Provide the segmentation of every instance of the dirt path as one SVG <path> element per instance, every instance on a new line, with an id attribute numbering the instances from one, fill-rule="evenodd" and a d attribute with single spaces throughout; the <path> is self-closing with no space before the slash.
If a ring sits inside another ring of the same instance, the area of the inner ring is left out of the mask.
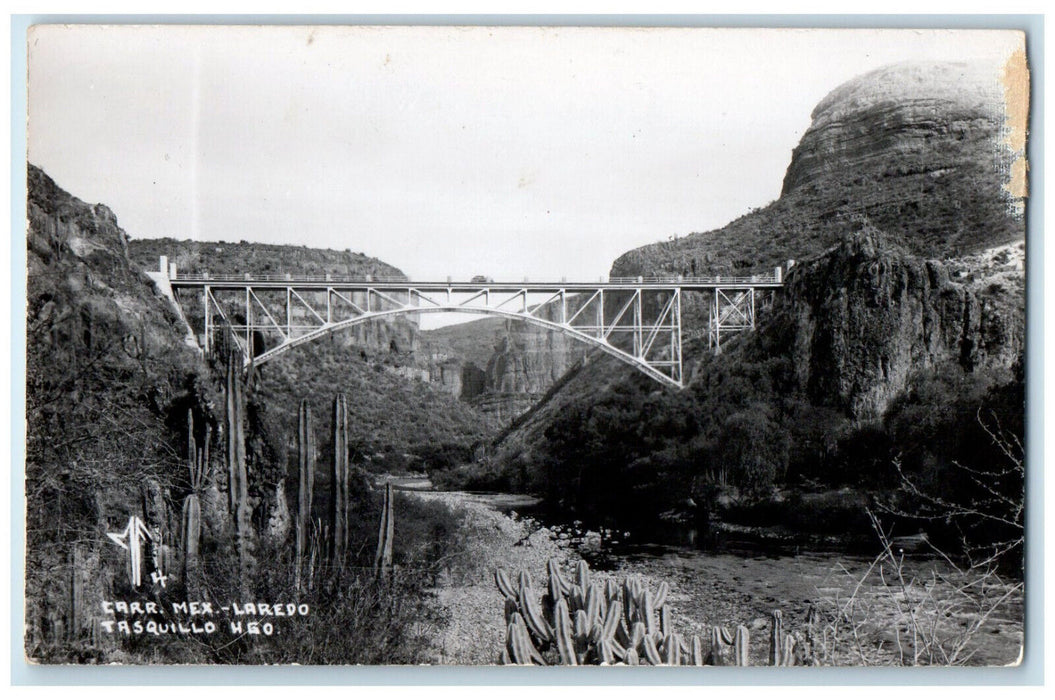
<path id="1" fill-rule="evenodd" d="M 548 559 L 555 558 L 566 567 L 580 559 L 572 548 L 545 528 L 537 529 L 524 522 L 500 513 L 488 505 L 456 494 L 437 492 L 417 492 L 418 497 L 438 500 L 464 512 L 466 531 L 474 533 L 473 560 L 470 566 L 452 566 L 437 591 L 437 604 L 448 614 L 450 622 L 436 640 L 434 663 L 462 665 L 495 664 L 505 639 L 504 610 L 503 598 L 494 583 L 493 572 L 500 567 L 510 572 L 529 571 L 535 580 L 542 580 Z"/>

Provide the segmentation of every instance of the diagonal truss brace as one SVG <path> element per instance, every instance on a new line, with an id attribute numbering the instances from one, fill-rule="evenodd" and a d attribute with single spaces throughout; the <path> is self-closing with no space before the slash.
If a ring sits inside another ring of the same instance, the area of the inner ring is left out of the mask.
<path id="1" fill-rule="evenodd" d="M 723 335 L 743 330 L 753 330 L 755 326 L 756 293 L 754 288 L 742 289 L 725 289 L 716 287 L 713 291 L 709 314 L 708 335 L 709 344 L 716 352 L 720 352 L 721 342 Z"/>
<path id="2" fill-rule="evenodd" d="M 245 364 L 260 364 L 300 344 L 344 328 L 393 315 L 438 312 L 468 312 L 508 317 L 567 334 L 598 348 L 663 383 L 678 387 L 682 385 L 681 325 L 681 290 L 675 286 L 651 291 L 649 303 L 641 288 L 603 289 L 560 289 L 547 293 L 539 303 L 529 303 L 529 288 L 491 288 L 485 285 L 469 291 L 459 290 L 460 300 L 451 290 L 423 289 L 412 284 L 397 289 L 388 284 L 383 290 L 370 285 L 303 288 L 293 283 L 286 285 L 255 285 L 248 279 L 244 285 L 226 284 L 205 289 L 204 319 L 206 352 L 213 344 L 215 333 L 227 330 L 244 358 Z"/>

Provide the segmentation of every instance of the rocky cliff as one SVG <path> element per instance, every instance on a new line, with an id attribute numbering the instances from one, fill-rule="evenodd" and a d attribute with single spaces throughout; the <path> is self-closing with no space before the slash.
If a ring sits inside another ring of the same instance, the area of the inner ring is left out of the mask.
<path id="1" fill-rule="evenodd" d="M 902 333 L 921 331 L 925 319 L 927 340 L 901 340 L 903 351 L 886 354 L 886 374 L 828 380 L 846 383 L 840 395 L 857 395 L 856 382 L 888 397 L 903 384 L 897 381 L 875 390 L 874 383 L 906 368 L 890 358 L 943 357 L 956 350 L 956 337 L 936 338 L 936 327 L 949 334 L 957 323 L 976 328 L 984 336 L 1004 333 L 1005 347 L 986 357 L 1009 361 L 1019 346 L 1019 334 L 1006 326 L 1020 324 L 1005 313 L 1012 304 L 1007 298 L 997 301 L 919 284 L 923 268 L 946 270 L 939 258 L 958 270 L 971 269 L 973 256 L 1024 238 L 1021 200 L 1005 189 L 1017 154 L 1009 148 L 1005 91 L 998 75 L 973 64 L 911 63 L 887 67 L 856 78 L 834 89 L 814 108 L 811 125 L 792 154 L 780 199 L 715 231 L 691 235 L 629 251 L 613 262 L 612 276 L 666 273 L 692 275 L 766 273 L 790 260 L 820 255 L 862 231 L 882 231 L 883 240 L 898 249 L 906 286 L 898 291 L 888 290 L 906 310 L 915 304 L 920 312 L 900 320 Z M 530 405 L 570 364 L 567 343 L 527 326 L 497 343 L 486 362 L 488 402 L 493 406 L 508 404 L 502 413 L 510 416 Z M 704 295 L 685 294 L 682 312 L 688 338 L 706 327 L 709 301 Z M 845 275 L 831 284 L 847 298 L 854 298 L 866 285 L 885 282 L 867 277 L 852 280 Z M 818 280 L 816 269 L 800 273 L 790 296 Z M 884 402 L 877 397 L 870 410 L 864 397 L 853 398 L 853 412 L 875 410 Z M 1021 293 L 1021 279 L 1000 282 L 1012 295 Z M 991 337 L 978 340 L 970 354 L 999 343 Z M 867 314 L 843 320 L 851 326 L 869 321 Z M 839 304 L 833 301 L 815 311 L 822 316 Z M 851 348 L 832 348 L 831 357 L 842 357 Z M 932 294 L 950 295 L 936 309 Z M 944 322 L 939 326 L 932 322 L 936 314 Z M 689 343 L 689 355 L 699 344 Z"/>
<path id="2" fill-rule="evenodd" d="M 160 253 L 170 255 L 189 272 L 207 264 L 211 272 L 226 273 L 241 265 L 256 273 L 298 263 L 302 272 L 397 274 L 398 270 L 362 255 L 282 246 L 164 241 L 131 242 L 107 206 L 87 204 L 66 193 L 38 168 L 28 166 L 26 405 L 26 577 L 27 655 L 44 661 L 66 660 L 72 652 L 106 660 L 143 660 L 112 635 L 89 646 L 83 644 L 93 632 L 91 614 L 105 596 L 132 596 L 126 575 L 127 558 L 104 535 L 122 530 L 134 514 L 164 534 L 163 558 L 180 542 L 180 506 L 189 489 L 186 456 L 188 411 L 193 411 L 199 448 L 211 427 L 211 462 L 204 467 L 201 500 L 202 549 L 222 560 L 231 542 L 225 496 L 221 380 L 214 360 L 203 360 L 193 341 L 188 345 L 182 318 L 132 257 L 155 270 Z M 313 410 L 317 452 L 316 494 L 328 493 L 327 465 L 332 463 L 332 405 L 336 393 L 347 395 L 347 434 L 351 464 L 378 471 L 418 469 L 443 456 L 468 454 L 491 430 L 488 420 L 412 372 L 417 326 L 409 320 L 366 328 L 359 337 L 327 337 L 286 354 L 255 370 L 247 382 L 245 415 L 248 499 L 254 539 L 289 530 L 286 493 L 295 493 L 298 474 L 288 475 L 300 401 L 307 398 Z"/>
<path id="3" fill-rule="evenodd" d="M 813 404 L 838 408 L 857 421 L 880 418 L 915 376 L 947 363 L 956 363 L 964 372 L 1009 369 L 1025 349 L 1024 243 L 999 246 L 975 255 L 942 262 L 913 256 L 875 232 L 859 232 L 846 236 L 831 250 L 796 267 L 774 305 L 768 324 L 759 331 L 759 357 L 770 352 L 788 352 L 798 389 Z"/>
<path id="4" fill-rule="evenodd" d="M 487 318 L 423 333 L 429 348 L 441 349 L 446 363 L 437 376 L 460 375 L 458 396 L 470 402 L 476 410 L 495 419 L 499 424 L 506 425 L 537 402 L 569 368 L 583 357 L 587 350 L 585 346 L 559 332 L 508 319 Z M 547 311 L 543 310 L 542 317 L 546 317 Z"/>
<path id="5" fill-rule="evenodd" d="M 1022 238 L 1021 200 L 1006 189 L 1014 161 L 1023 154 L 1013 152 L 1007 143 L 1009 109 L 999 74 L 970 64 L 910 63 L 883 68 L 853 79 L 833 90 L 813 111 L 811 125 L 792 154 L 780 199 L 715 231 L 694 234 L 629 251 L 614 262 L 612 275 L 654 274 L 661 271 L 678 274 L 713 274 L 766 271 L 790 258 L 804 258 L 827 249 L 843 235 L 869 225 L 896 238 L 909 253 L 934 257 L 954 257 Z"/>

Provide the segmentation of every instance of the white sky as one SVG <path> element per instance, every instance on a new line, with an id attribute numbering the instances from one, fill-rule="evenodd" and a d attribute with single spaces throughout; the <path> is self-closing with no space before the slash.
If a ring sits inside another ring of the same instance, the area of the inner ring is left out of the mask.
<path id="1" fill-rule="evenodd" d="M 996 71 L 1023 39 L 1010 32 L 907 30 L 842 30 L 339 27 L 42 27 L 29 34 L 29 158 L 75 196 L 110 206 L 130 236 L 261 241 L 358 250 L 397 266 L 413 279 L 466 278 L 481 273 L 500 279 L 595 279 L 605 274 L 616 256 L 642 244 L 715 228 L 777 197 L 793 148 L 810 123 L 810 111 L 830 90 L 851 77 L 889 63 L 918 59 L 991 61 Z"/>

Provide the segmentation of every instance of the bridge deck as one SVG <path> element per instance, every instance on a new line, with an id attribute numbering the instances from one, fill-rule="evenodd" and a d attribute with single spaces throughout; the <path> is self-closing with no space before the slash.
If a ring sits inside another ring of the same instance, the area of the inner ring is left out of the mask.
<path id="1" fill-rule="evenodd" d="M 423 291 L 473 292 L 486 288 L 496 291 L 556 292 L 560 291 L 613 290 L 670 290 L 676 288 L 686 291 L 724 289 L 775 289 L 783 286 L 781 279 L 771 276 L 737 277 L 688 277 L 679 279 L 675 277 L 610 278 L 606 281 L 591 282 L 575 281 L 497 281 L 477 282 L 455 281 L 418 281 L 387 278 L 368 279 L 333 276 L 214 276 L 180 274 L 168 280 L 173 287 L 210 287 L 220 289 L 240 289 L 249 286 L 256 288 L 282 288 L 293 286 L 302 289 L 315 289 L 324 290 L 335 287 L 353 289 L 405 290 L 411 288 Z"/>

